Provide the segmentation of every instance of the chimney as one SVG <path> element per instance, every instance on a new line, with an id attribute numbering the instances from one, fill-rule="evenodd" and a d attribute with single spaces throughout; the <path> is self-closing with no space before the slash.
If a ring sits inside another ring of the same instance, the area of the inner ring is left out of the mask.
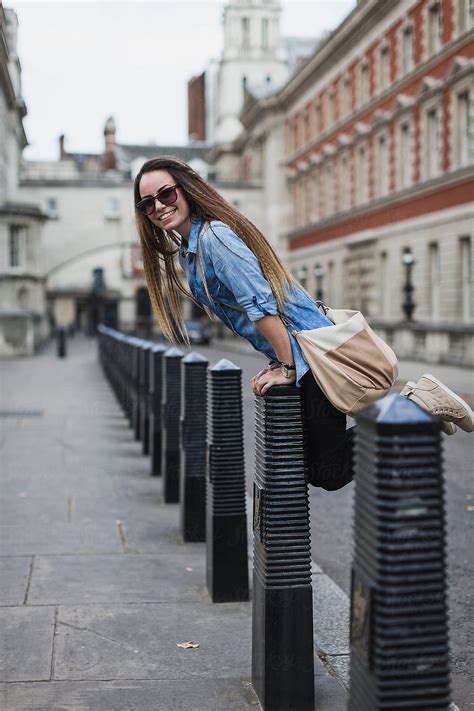
<path id="1" fill-rule="evenodd" d="M 110 170 L 117 170 L 116 139 L 115 135 L 116 133 L 116 129 L 115 122 L 112 116 L 107 119 L 104 127 L 105 147 L 101 162 L 101 167 L 103 171 Z"/>
<path id="2" fill-rule="evenodd" d="M 62 134 L 59 137 L 59 145 L 60 159 L 62 159 L 66 156 L 65 147 L 65 136 L 66 135 Z"/>

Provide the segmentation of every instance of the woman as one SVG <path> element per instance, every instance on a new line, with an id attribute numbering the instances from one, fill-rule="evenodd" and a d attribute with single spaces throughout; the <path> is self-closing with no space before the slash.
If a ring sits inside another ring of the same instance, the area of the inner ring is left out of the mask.
<path id="1" fill-rule="evenodd" d="M 318 386 L 296 340 L 280 317 L 280 312 L 297 330 L 324 327 L 331 324 L 307 293 L 288 272 L 271 246 L 255 226 L 230 205 L 186 163 L 171 157 L 160 157 L 146 162 L 136 177 L 134 189 L 137 226 L 141 242 L 144 268 L 151 302 L 163 333 L 171 341 L 188 340 L 182 314 L 180 294 L 190 295 L 180 282 L 175 259 L 176 253 L 187 277 L 193 300 L 202 306 L 208 314 L 212 312 L 234 332 L 244 337 L 260 352 L 269 357 L 269 364 L 250 380 L 253 391 L 263 396 L 274 385 L 294 384 L 301 388 L 303 415 L 312 436 L 308 437 L 309 483 L 331 490 L 340 488 L 353 479 L 352 446 L 355 427 L 346 430 L 346 416 L 332 405 Z M 473 416 L 467 403 L 432 376 L 424 375 L 417 384 L 409 383 L 402 392 L 426 410 L 441 416 L 443 430 L 449 435 L 456 431 L 455 421 L 466 431 L 473 430 Z"/>

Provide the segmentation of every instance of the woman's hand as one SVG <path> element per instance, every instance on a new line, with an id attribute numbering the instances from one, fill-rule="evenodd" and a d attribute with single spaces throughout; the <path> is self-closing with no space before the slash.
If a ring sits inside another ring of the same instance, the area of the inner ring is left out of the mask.
<path id="1" fill-rule="evenodd" d="M 269 388 L 275 385 L 293 385 L 296 381 L 296 375 L 289 377 L 285 377 L 281 372 L 280 367 L 266 367 L 250 380 L 251 386 L 254 393 L 264 396 Z"/>

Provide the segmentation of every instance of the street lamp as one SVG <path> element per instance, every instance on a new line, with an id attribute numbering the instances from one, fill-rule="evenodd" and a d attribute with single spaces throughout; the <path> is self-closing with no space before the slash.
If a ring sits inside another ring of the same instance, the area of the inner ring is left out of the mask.
<path id="1" fill-rule="evenodd" d="M 414 287 L 412 281 L 412 269 L 415 263 L 415 260 L 410 250 L 406 250 L 402 256 L 402 263 L 405 268 L 405 283 L 403 287 L 404 296 L 404 300 L 402 304 L 402 308 L 407 322 L 413 320 L 413 313 L 415 309 L 415 305 L 413 298 Z"/>
<path id="2" fill-rule="evenodd" d="M 324 268 L 319 262 L 313 267 L 313 272 L 316 282 L 316 301 L 323 301 L 323 289 L 322 287 L 324 275 L 325 273 Z"/>

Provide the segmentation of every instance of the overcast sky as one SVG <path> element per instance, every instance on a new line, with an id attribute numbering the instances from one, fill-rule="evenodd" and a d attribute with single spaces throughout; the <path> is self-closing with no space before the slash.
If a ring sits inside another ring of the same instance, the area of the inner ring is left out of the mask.
<path id="1" fill-rule="evenodd" d="M 50 159 L 58 156 L 58 135 L 65 133 L 67 150 L 82 152 L 102 151 L 104 122 L 112 114 L 117 124 L 117 137 L 120 142 L 135 143 L 181 144 L 187 142 L 187 80 L 204 69 L 210 58 L 219 56 L 222 44 L 222 18 L 223 0 L 128 0 L 121 2 L 113 0 L 60 0 L 53 2 L 38 0 L 3 0 L 4 7 L 14 8 L 19 20 L 19 55 L 22 68 L 23 95 L 29 112 L 24 122 L 29 144 L 24 155 L 31 159 Z M 355 0 L 282 0 L 282 33 L 286 36 L 316 36 L 337 26 L 356 4 Z"/>

